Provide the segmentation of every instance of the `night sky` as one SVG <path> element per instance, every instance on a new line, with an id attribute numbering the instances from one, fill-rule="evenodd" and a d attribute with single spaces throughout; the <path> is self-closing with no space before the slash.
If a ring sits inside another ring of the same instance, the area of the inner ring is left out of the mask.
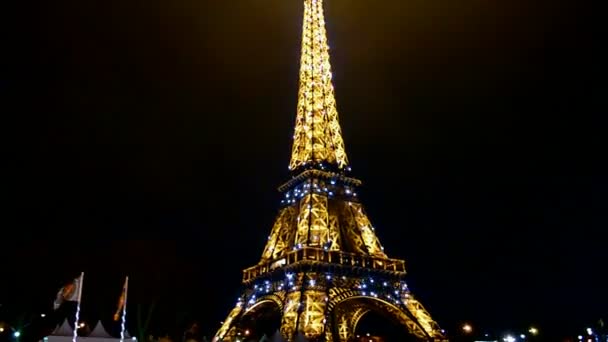
<path id="1" fill-rule="evenodd" d="M 61 283 L 85 270 L 83 314 L 90 319 L 111 317 L 125 274 L 131 275 L 130 306 L 158 302 L 154 320 L 170 327 L 180 317 L 199 318 L 209 333 L 217 329 L 239 294 L 241 269 L 257 263 L 279 205 L 276 187 L 287 179 L 297 95 L 302 4 L 299 0 L 181 1 L 88 1 L 1 4 L 3 42 L 0 59 L 0 110 L 2 114 L 3 164 L 0 252 L 3 270 L 0 283 L 0 310 L 7 318 L 19 311 L 48 310 Z M 361 197 L 388 255 L 407 260 L 410 287 L 442 326 L 450 329 L 465 320 L 494 330 L 538 324 L 541 329 L 567 333 L 608 315 L 606 228 L 608 224 L 608 180 L 605 159 L 606 61 L 599 48 L 599 18 L 575 1 L 388 0 L 378 1 L 326 0 L 326 15 L 338 109 L 353 174 L 364 181 Z"/>

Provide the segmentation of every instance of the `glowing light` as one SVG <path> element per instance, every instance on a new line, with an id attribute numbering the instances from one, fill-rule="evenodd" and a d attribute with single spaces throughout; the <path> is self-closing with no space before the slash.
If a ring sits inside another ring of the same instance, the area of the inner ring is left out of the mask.
<path id="1" fill-rule="evenodd" d="M 82 272 L 79 278 L 75 280 L 76 286 L 78 292 L 77 301 L 77 306 L 75 316 L 75 322 L 79 322 L 80 308 L 81 293 L 83 284 L 84 272 Z M 71 341 L 76 342 L 78 331 L 77 333 L 77 328 L 73 330 L 73 337 Z"/>
<path id="2" fill-rule="evenodd" d="M 124 287 L 123 291 L 124 290 L 125 291 L 124 296 L 124 301 L 122 309 L 121 322 L 120 342 L 124 341 L 126 328 L 126 315 L 127 297 L 128 281 L 128 277 L 126 277 Z"/>
<path id="3" fill-rule="evenodd" d="M 300 86 L 290 168 L 292 170 L 305 166 L 307 163 L 316 164 L 323 170 L 325 163 L 336 165 L 340 170 L 347 167 L 348 162 L 341 133 L 331 77 L 331 70 L 329 52 L 325 30 L 321 1 L 305 1 L 304 14 L 302 48 L 302 55 L 300 71 Z"/>
<path id="4" fill-rule="evenodd" d="M 17 338 L 21 336 L 21 333 L 19 331 L 15 331 L 17 332 L 14 332 L 13 336 Z"/>
<path id="5" fill-rule="evenodd" d="M 504 339 L 503 337 L 503 341 L 508 342 L 515 342 L 516 340 L 516 338 L 510 335 L 507 335 Z"/>
<path id="6" fill-rule="evenodd" d="M 531 334 L 535 336 L 538 335 L 539 332 L 537 328 L 533 327 L 529 327 L 531 328 L 527 331 Z"/>
<path id="7" fill-rule="evenodd" d="M 463 331 L 468 334 L 469 332 L 470 334 L 473 330 L 472 326 L 470 324 L 466 323 L 465 323 L 462 328 Z"/>

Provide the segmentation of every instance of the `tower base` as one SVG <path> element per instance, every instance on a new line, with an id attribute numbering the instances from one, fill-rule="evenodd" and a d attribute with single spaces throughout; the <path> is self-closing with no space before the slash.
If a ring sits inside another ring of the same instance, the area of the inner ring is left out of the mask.
<path id="1" fill-rule="evenodd" d="M 420 341 L 444 342 L 448 340 L 419 301 L 416 300 L 402 279 L 405 272 L 395 272 L 381 271 L 362 267 L 338 268 L 330 264 L 311 263 L 298 264 L 290 269 L 282 268 L 276 272 L 251 280 L 239 300 L 215 336 L 214 341 L 221 342 L 243 342 L 254 336 L 259 339 L 263 335 L 272 336 L 272 331 L 260 331 L 264 326 L 267 330 L 273 324 L 265 324 L 265 320 L 273 316 L 275 321 L 274 328 L 279 328 L 283 339 L 289 342 L 299 341 L 304 337 L 307 341 L 340 342 L 348 342 L 356 340 L 355 330 L 362 317 L 371 312 L 379 314 L 404 328 L 404 333 L 408 333 Z"/>

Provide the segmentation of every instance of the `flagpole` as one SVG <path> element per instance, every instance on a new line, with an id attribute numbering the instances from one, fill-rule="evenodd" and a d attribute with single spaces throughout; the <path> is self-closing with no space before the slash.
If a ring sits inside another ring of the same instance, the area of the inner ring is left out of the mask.
<path id="1" fill-rule="evenodd" d="M 120 342 L 123 342 L 126 328 L 126 309 L 127 305 L 128 285 L 128 275 L 125 280 L 125 287 L 124 292 L 125 290 L 123 308 L 122 312 L 121 329 L 121 335 Z"/>
<path id="2" fill-rule="evenodd" d="M 75 316 L 75 320 L 73 334 L 73 342 L 76 342 L 77 338 L 77 333 L 79 326 L 79 322 L 80 306 L 82 291 L 84 275 L 84 272 L 81 272 L 80 278 L 77 287 L 78 285 L 77 306 Z"/>

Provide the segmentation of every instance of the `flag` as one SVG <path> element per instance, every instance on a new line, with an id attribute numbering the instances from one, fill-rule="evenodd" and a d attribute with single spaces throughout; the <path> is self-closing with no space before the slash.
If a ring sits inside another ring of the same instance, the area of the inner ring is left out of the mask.
<path id="1" fill-rule="evenodd" d="M 118 302 L 118 306 L 115 314 L 114 315 L 114 321 L 118 321 L 120 317 L 120 314 L 126 304 L 128 285 L 128 276 L 125 280 L 121 294 Z"/>
<path id="2" fill-rule="evenodd" d="M 80 277 L 73 280 L 73 281 L 59 289 L 57 293 L 56 298 L 54 304 L 54 309 L 56 310 L 66 301 L 79 301 L 79 294 L 81 281 Z"/>

